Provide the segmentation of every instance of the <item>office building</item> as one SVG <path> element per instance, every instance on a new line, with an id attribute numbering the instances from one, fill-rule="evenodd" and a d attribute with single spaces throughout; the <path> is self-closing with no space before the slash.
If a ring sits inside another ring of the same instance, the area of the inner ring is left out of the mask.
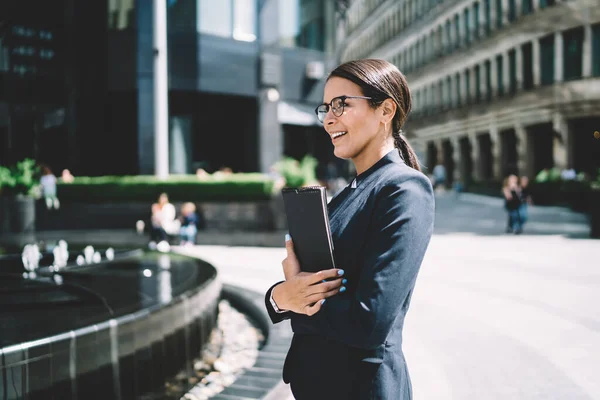
<path id="1" fill-rule="evenodd" d="M 444 164 L 452 180 L 465 183 L 499 181 L 510 172 L 533 176 L 546 167 L 570 168 L 595 175 L 600 167 L 600 69 L 600 8 L 596 0 L 354 0 L 349 6 L 345 38 L 340 50 L 342 60 L 370 57 L 387 59 L 399 67 L 406 75 L 413 97 L 413 111 L 406 126 L 406 132 L 412 145 L 422 154 L 423 163 L 430 172 L 436 164 Z"/>
<path id="2" fill-rule="evenodd" d="M 168 161 L 170 173 L 193 173 L 198 167 L 211 171 L 227 166 L 240 172 L 265 171 L 285 154 L 298 157 L 310 152 L 324 162 L 331 156 L 330 144 L 312 110 L 322 99 L 323 78 L 332 64 L 335 42 L 333 32 L 337 2 L 320 0 L 163 0 L 166 8 L 168 95 Z M 0 7 L 0 164 L 9 164 L 25 157 L 32 157 L 51 166 L 56 173 L 67 167 L 76 175 L 151 174 L 155 173 L 155 82 L 160 78 L 155 70 L 155 57 L 165 55 L 154 47 L 154 0 L 7 0 Z"/>

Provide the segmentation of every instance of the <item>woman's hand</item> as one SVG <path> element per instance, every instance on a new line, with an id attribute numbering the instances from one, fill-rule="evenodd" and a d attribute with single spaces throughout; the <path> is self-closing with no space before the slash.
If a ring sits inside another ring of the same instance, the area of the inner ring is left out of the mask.
<path id="1" fill-rule="evenodd" d="M 329 269 L 320 271 L 315 273 L 301 272 L 299 263 L 293 248 L 293 243 L 291 239 L 287 239 L 286 244 L 287 256 L 282 263 L 286 280 L 282 283 L 273 289 L 273 298 L 280 309 L 292 311 L 299 314 L 313 315 L 319 311 L 326 298 L 330 297 L 346 289 L 342 285 L 342 280 L 344 271 L 340 269 Z"/>

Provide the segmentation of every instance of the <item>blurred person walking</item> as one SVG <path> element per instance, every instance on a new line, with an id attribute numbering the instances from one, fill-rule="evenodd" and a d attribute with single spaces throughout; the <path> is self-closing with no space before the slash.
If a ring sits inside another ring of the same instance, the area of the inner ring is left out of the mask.
<path id="1" fill-rule="evenodd" d="M 519 180 L 517 176 L 512 174 L 505 178 L 502 190 L 505 201 L 504 206 L 508 215 L 506 233 L 511 233 L 518 234 L 522 233 L 522 222 L 519 210 L 522 204 L 521 197 L 521 189 L 519 186 Z"/>
<path id="2" fill-rule="evenodd" d="M 401 129 L 411 109 L 411 94 L 404 76 L 392 63 L 378 59 L 363 59 L 342 64 L 330 73 L 324 89 L 324 102 L 314 110 L 332 141 L 335 156 L 353 161 L 357 174 L 356 178 L 327 204 L 337 268 L 313 273 L 303 272 L 294 251 L 293 238 L 286 237 L 287 256 L 282 262 L 285 280 L 272 286 L 265 294 L 265 304 L 273 324 L 290 318 L 294 334 L 283 370 L 283 376 L 297 400 L 344 399 L 412 400 L 412 386 L 402 348 L 402 331 L 418 273 L 432 234 L 434 218 L 434 196 L 430 180 L 421 172 L 416 155 L 403 135 Z"/>
<path id="3" fill-rule="evenodd" d="M 532 199 L 529 187 L 529 178 L 526 176 L 521 176 L 519 180 L 520 194 L 520 199 L 521 203 L 519 209 L 519 213 L 522 229 L 524 226 L 528 220 L 528 206 L 532 204 Z"/>
<path id="4" fill-rule="evenodd" d="M 49 166 L 45 164 L 41 166 L 41 174 L 40 183 L 42 190 L 42 196 L 46 205 L 46 208 L 49 210 L 53 209 L 58 210 L 60 206 L 59 200 L 57 196 L 57 177 L 53 173 Z"/>

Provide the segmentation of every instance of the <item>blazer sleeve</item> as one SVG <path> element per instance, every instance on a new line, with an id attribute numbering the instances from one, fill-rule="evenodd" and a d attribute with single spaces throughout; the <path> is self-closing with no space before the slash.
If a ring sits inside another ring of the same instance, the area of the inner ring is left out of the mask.
<path id="1" fill-rule="evenodd" d="M 357 289 L 352 295 L 343 293 L 330 297 L 319 313 L 307 318 L 314 327 L 316 333 L 339 340 L 350 346 L 366 349 L 373 349 L 384 343 L 400 312 L 406 312 L 419 270 L 433 231 L 435 208 L 431 185 L 425 178 L 417 177 L 403 182 L 385 186 L 378 195 L 364 252 L 363 266 Z"/>
<path id="2" fill-rule="evenodd" d="M 275 284 L 268 289 L 265 295 L 265 306 L 269 316 L 273 324 L 275 324 L 290 318 L 292 314 L 296 314 L 291 311 L 287 311 L 283 313 L 277 313 L 271 304 L 270 299 L 273 289 L 278 285 L 284 281 L 280 281 Z"/>

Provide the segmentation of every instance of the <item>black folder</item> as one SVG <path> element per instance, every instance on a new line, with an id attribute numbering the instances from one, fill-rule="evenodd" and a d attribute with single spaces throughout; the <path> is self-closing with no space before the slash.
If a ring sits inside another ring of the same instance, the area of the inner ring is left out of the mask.
<path id="1" fill-rule="evenodd" d="M 288 226 L 288 230 L 294 245 L 294 250 L 299 261 L 302 271 L 309 272 L 314 272 L 335 267 L 333 251 L 333 242 L 331 236 L 327 206 L 327 200 L 325 187 L 319 186 L 312 186 L 299 188 L 282 188 L 282 193 Z"/>

